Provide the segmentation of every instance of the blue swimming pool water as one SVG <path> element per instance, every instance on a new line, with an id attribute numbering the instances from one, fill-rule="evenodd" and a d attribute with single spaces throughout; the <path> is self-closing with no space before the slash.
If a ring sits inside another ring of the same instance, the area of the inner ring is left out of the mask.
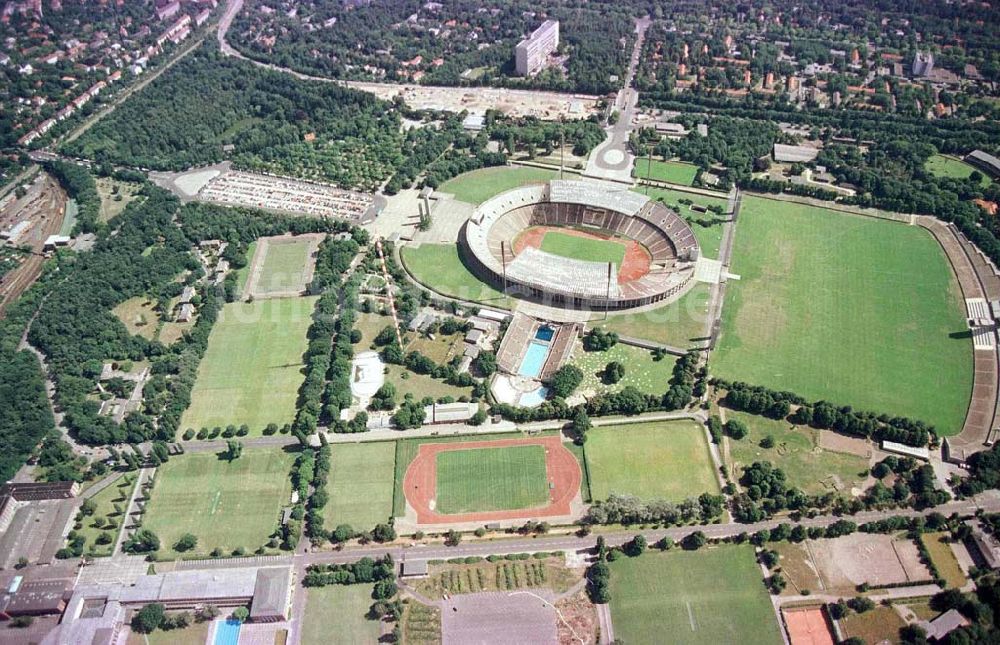
<path id="1" fill-rule="evenodd" d="M 545 387 L 540 387 L 535 390 L 522 394 L 519 399 L 518 404 L 523 407 L 535 407 L 545 401 L 549 390 Z"/>
<path id="2" fill-rule="evenodd" d="M 545 326 L 541 326 L 536 332 L 535 338 L 538 340 L 547 342 L 552 340 L 554 336 L 554 331 L 551 327 Z"/>
<path id="3" fill-rule="evenodd" d="M 549 346 L 538 342 L 531 342 L 528 347 L 520 366 L 518 372 L 522 376 L 534 378 L 539 377 L 549 352 Z"/>
<path id="4" fill-rule="evenodd" d="M 241 622 L 231 619 L 217 624 L 214 641 L 214 645 L 237 645 L 241 628 Z"/>

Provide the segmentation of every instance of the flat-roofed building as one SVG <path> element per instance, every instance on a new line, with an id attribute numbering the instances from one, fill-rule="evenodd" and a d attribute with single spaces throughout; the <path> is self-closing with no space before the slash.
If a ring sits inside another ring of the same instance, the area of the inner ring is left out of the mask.
<path id="1" fill-rule="evenodd" d="M 515 68 L 518 75 L 527 76 L 537 73 L 543 66 L 549 55 L 557 49 L 559 42 L 559 22 L 554 20 L 547 20 L 527 38 L 518 43 L 515 48 Z"/>
<path id="2" fill-rule="evenodd" d="M 427 560 L 403 560 L 401 567 L 401 578 L 423 578 L 429 576 L 429 569 Z"/>
<path id="3" fill-rule="evenodd" d="M 819 150 L 815 148 L 804 146 L 797 146 L 774 143 L 773 156 L 775 161 L 787 163 L 802 163 L 812 161 L 818 156 Z"/>
<path id="4" fill-rule="evenodd" d="M 470 419 L 475 415 L 479 408 L 477 403 L 465 402 L 456 402 L 447 404 L 437 403 L 425 407 L 425 423 L 430 424 L 455 423 L 464 423 Z"/>
<path id="5" fill-rule="evenodd" d="M 41 580 L 22 583 L 14 593 L 4 594 L 0 599 L 0 617 L 7 619 L 19 616 L 61 615 L 66 608 L 69 580 Z"/>

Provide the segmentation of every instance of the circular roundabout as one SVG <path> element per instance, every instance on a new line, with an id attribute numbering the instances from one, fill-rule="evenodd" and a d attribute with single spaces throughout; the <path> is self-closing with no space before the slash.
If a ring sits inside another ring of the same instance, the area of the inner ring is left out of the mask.
<path id="1" fill-rule="evenodd" d="M 620 310 L 643 306 L 680 295 L 690 287 L 700 250 L 691 227 L 677 213 L 660 203 L 613 183 L 554 179 L 546 184 L 526 186 L 504 192 L 482 203 L 464 225 L 459 238 L 459 249 L 467 265 L 483 280 L 506 292 L 558 307 Z"/>

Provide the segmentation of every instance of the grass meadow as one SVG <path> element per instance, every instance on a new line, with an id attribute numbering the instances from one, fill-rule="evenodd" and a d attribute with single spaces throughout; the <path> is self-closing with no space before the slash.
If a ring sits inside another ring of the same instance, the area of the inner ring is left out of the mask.
<path id="1" fill-rule="evenodd" d="M 633 176 L 640 179 L 647 179 L 689 186 L 694 182 L 698 169 L 695 165 L 681 162 L 654 160 L 640 158 L 635 161 Z"/>
<path id="2" fill-rule="evenodd" d="M 613 313 L 605 317 L 603 313 L 593 316 L 589 324 L 625 336 L 650 340 L 682 348 L 697 347 L 707 344 L 706 330 L 708 318 L 708 309 L 711 287 L 707 284 L 698 282 L 694 284 L 689 291 L 675 301 L 652 309 L 626 313 Z"/>
<path id="3" fill-rule="evenodd" d="M 693 421 L 670 421 L 598 427 L 588 431 L 585 451 L 593 500 L 603 500 L 613 493 L 634 495 L 643 499 L 665 499 L 674 503 L 707 492 L 716 494 L 720 491 L 704 430 Z"/>
<path id="4" fill-rule="evenodd" d="M 669 642 L 676 644 L 734 643 L 781 644 L 782 637 L 751 545 L 717 547 L 692 551 L 647 552 L 642 556 L 621 558 L 611 563 L 611 611 L 616 637 L 631 645 L 664 643 L 664 635 L 669 634 Z"/>
<path id="5" fill-rule="evenodd" d="M 182 535 L 190 532 L 199 539 L 193 554 L 207 554 L 217 547 L 228 553 L 240 546 L 251 552 L 264 544 L 279 525 L 281 508 L 290 502 L 291 485 L 289 476 L 296 454 L 276 449 L 246 449 L 239 458 L 231 462 L 220 459 L 216 453 L 195 453 L 176 456 L 158 468 L 152 496 L 147 505 L 143 526 L 160 536 L 163 553 L 174 553 L 173 546 Z"/>
<path id="6" fill-rule="evenodd" d="M 571 235 L 555 231 L 549 231 L 543 236 L 540 250 L 556 255 L 573 259 L 593 262 L 612 263 L 621 268 L 625 253 L 625 245 L 619 241 L 594 239 Z"/>
<path id="7" fill-rule="evenodd" d="M 731 272 L 741 279 L 729 281 L 722 319 L 722 336 L 712 362 L 712 370 L 717 376 L 795 392 L 805 398 L 916 418 L 933 424 L 941 435 L 952 435 L 961 430 L 972 386 L 972 345 L 968 336 L 961 295 L 943 251 L 929 234 L 918 227 L 848 215 L 800 204 L 747 196 L 737 225 Z"/>
<path id="8" fill-rule="evenodd" d="M 454 194 L 455 199 L 477 205 L 500 193 L 528 184 L 542 183 L 558 177 L 558 171 L 532 167 L 520 166 L 516 167 L 503 166 L 480 169 L 465 173 L 447 181 L 438 188 L 438 192 Z"/>
<path id="9" fill-rule="evenodd" d="M 868 459 L 855 455 L 830 451 L 819 447 L 819 431 L 807 426 L 795 426 L 787 422 L 730 410 L 726 410 L 726 418 L 742 420 L 749 429 L 747 436 L 739 440 L 727 438 L 728 448 L 726 461 L 734 478 L 738 478 L 743 468 L 757 461 L 768 461 L 780 468 L 786 474 L 789 485 L 800 488 L 808 494 L 821 494 L 834 491 L 831 478 L 840 479 L 842 490 L 849 493 L 852 486 L 863 487 L 869 466 Z M 775 442 L 773 448 L 761 448 L 760 443 L 767 436 L 773 437 Z"/>
<path id="10" fill-rule="evenodd" d="M 417 247 L 406 246 L 401 249 L 401 258 L 406 268 L 417 282 L 445 296 L 487 304 L 494 307 L 511 308 L 511 300 L 492 287 L 478 279 L 463 263 L 455 244 L 430 244 L 424 243 Z"/>
<path id="11" fill-rule="evenodd" d="M 210 335 L 207 350 L 198 370 L 198 375 L 191 396 L 191 404 L 182 417 L 180 429 L 248 424 L 252 435 L 260 435 L 266 424 L 273 422 L 282 425 L 293 420 L 298 389 L 302 382 L 302 357 L 307 347 L 306 333 L 310 325 L 316 297 L 259 300 L 251 303 L 230 303 L 225 305 Z"/>
<path id="12" fill-rule="evenodd" d="M 944 155 L 934 155 L 926 161 L 925 168 L 932 174 L 939 177 L 948 177 L 962 179 L 969 177 L 971 173 L 977 170 L 975 167 L 958 158 Z M 984 187 L 991 183 L 991 179 L 980 171 L 983 177 L 979 184 Z"/>
<path id="13" fill-rule="evenodd" d="M 379 621 L 366 619 L 366 615 L 374 601 L 372 600 L 373 584 L 354 584 L 309 588 L 301 634 L 301 640 L 303 644 L 323 643 L 333 645 L 373 645 L 379 642 L 380 626 Z"/>
<path id="14" fill-rule="evenodd" d="M 396 447 L 394 442 L 367 442 L 355 444 L 336 444 L 332 446 L 330 477 L 327 486 L 329 501 L 323 510 L 325 526 L 331 529 L 341 524 L 347 524 L 359 531 L 371 530 L 377 524 L 387 522 L 392 514 L 394 471 Z"/>
<path id="15" fill-rule="evenodd" d="M 441 513 L 450 514 L 479 511 L 505 510 L 537 507 L 545 505 L 549 499 L 544 447 L 539 444 L 507 447 L 446 451 L 436 455 L 437 475 L 436 510 Z"/>
<path id="16" fill-rule="evenodd" d="M 627 386 L 634 386 L 644 393 L 655 394 L 663 394 L 668 388 L 676 358 L 672 355 L 668 355 L 658 361 L 654 361 L 650 350 L 619 342 L 607 351 L 585 351 L 580 343 L 575 349 L 570 362 L 583 370 L 584 378 L 577 391 L 582 392 L 604 392 L 617 391 Z M 613 361 L 621 363 L 625 369 L 624 377 L 615 384 L 604 383 L 603 376 L 606 365 Z"/>

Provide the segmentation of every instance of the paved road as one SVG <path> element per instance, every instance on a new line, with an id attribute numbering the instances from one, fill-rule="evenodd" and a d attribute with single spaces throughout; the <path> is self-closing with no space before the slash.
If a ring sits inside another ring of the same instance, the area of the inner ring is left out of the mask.
<path id="1" fill-rule="evenodd" d="M 647 16 L 636 20 L 635 25 L 636 38 L 623 86 L 616 98 L 613 108 L 619 115 L 617 122 L 606 129 L 607 139 L 594 150 L 590 157 L 584 174 L 588 176 L 632 183 L 631 172 L 633 160 L 628 148 L 629 137 L 633 127 L 633 120 L 638 100 L 638 94 L 632 85 L 647 30 L 651 19 Z"/>

